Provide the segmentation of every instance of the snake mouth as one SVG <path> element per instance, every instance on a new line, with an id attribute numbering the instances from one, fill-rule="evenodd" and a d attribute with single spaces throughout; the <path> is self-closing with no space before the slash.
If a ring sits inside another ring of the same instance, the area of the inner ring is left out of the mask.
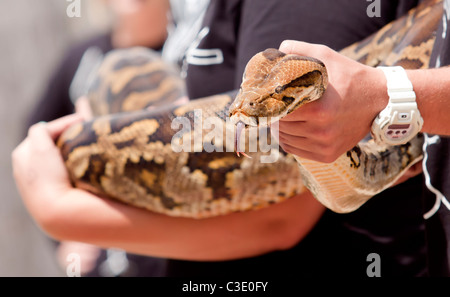
<path id="1" fill-rule="evenodd" d="M 259 121 L 258 117 L 254 116 L 250 116 L 246 114 L 241 111 L 234 113 L 230 116 L 230 120 L 232 124 L 236 125 L 240 122 L 243 122 L 241 123 L 245 124 L 245 128 L 247 128 L 251 126 L 253 127 L 257 127 L 259 125 Z"/>

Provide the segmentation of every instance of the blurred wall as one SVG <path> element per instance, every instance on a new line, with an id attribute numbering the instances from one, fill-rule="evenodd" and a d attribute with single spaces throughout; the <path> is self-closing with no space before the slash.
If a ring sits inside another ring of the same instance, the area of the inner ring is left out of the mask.
<path id="1" fill-rule="evenodd" d="M 0 276 L 62 276 L 66 273 L 58 267 L 50 241 L 37 227 L 27 213 L 18 194 L 12 177 L 11 160 L 11 152 L 20 141 L 24 132 L 25 119 L 41 94 L 48 78 L 70 44 L 104 30 L 108 23 L 101 3 L 91 0 L 80 0 L 81 18 L 69 18 L 65 10 L 71 2 L 64 0 L 1 0 L 0 5 L 0 132 L 1 137 L 0 146 Z"/>

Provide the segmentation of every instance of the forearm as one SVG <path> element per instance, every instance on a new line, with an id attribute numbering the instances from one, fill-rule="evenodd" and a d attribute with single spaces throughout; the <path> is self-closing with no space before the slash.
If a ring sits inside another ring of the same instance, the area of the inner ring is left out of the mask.
<path id="1" fill-rule="evenodd" d="M 31 127 L 27 138 L 12 152 L 13 173 L 18 189 L 29 212 L 39 226 L 52 237 L 61 240 L 79 241 L 105 247 L 121 248 L 127 251 L 140 254 L 170 258 L 197 260 L 226 260 L 258 255 L 272 251 L 291 247 L 304 237 L 313 227 L 322 215 L 324 208 L 309 192 L 257 211 L 249 211 L 200 220 L 165 216 L 129 206 L 107 199 L 103 199 L 84 191 L 72 187 L 60 152 L 53 142 L 68 127 L 82 120 L 79 115 L 72 115 L 44 124 L 36 124 Z"/>
<path id="2" fill-rule="evenodd" d="M 450 66 L 437 69 L 421 70 L 408 70 L 407 74 L 413 85 L 419 110 L 424 120 L 424 125 L 422 131 L 427 133 L 443 135 L 450 135 Z"/>
<path id="3" fill-rule="evenodd" d="M 73 240 L 89 243 L 103 247 L 116 247 L 135 253 L 161 257 L 192 260 L 227 260 L 259 255 L 268 252 L 288 248 L 300 241 L 313 227 L 320 217 L 324 208 L 309 193 L 292 198 L 282 203 L 260 210 L 234 214 L 201 220 L 170 217 L 131 207 L 105 199 L 101 199 L 86 192 L 74 189 L 52 204 L 48 204 L 35 214 L 43 229 L 51 236 L 61 240 Z"/>

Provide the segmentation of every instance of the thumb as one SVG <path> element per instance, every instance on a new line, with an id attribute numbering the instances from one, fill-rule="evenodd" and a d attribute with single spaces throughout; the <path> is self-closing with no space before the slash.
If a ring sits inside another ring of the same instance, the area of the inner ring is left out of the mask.
<path id="1" fill-rule="evenodd" d="M 308 49 L 310 49 L 312 45 L 308 43 L 299 41 L 291 40 L 284 40 L 280 45 L 279 50 L 287 54 L 308 55 L 308 53 L 312 51 Z"/>
<path id="2" fill-rule="evenodd" d="M 314 57 L 315 58 L 321 60 L 328 58 L 333 51 L 328 47 L 324 45 L 320 44 L 314 44 L 300 41 L 290 40 L 284 40 L 280 45 L 279 50 L 287 54 L 294 54 L 302 56 Z"/>

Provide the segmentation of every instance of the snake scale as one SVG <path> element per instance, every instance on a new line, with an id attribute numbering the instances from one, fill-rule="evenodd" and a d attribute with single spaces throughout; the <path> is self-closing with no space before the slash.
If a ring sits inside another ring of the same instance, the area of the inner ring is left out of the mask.
<path id="1" fill-rule="evenodd" d="M 326 69 L 321 62 L 311 58 L 283 54 L 270 49 L 258 54 L 249 61 L 239 95 L 234 103 L 232 94 L 217 95 L 182 104 L 177 100 L 185 95 L 185 86 L 176 69 L 169 67 L 151 50 L 140 48 L 113 50 L 104 59 L 88 95 L 95 116 L 92 120 L 72 126 L 61 135 L 57 142 L 74 186 L 88 190 L 100 196 L 115 199 L 131 205 L 168 215 L 196 218 L 203 218 L 265 207 L 302 193 L 308 188 L 325 206 L 336 212 L 354 211 L 371 197 L 394 183 L 401 174 L 422 157 L 421 134 L 405 145 L 390 147 L 376 147 L 372 141 L 364 141 L 329 165 L 295 157 L 282 151 L 264 123 L 253 129 L 256 134 L 249 131 L 244 139 L 245 149 L 251 146 L 250 135 L 257 135 L 255 139 L 267 146 L 249 154 L 252 158 L 240 158 L 235 153 L 237 122 L 243 119 L 252 125 L 261 117 L 282 116 L 321 95 L 326 90 Z M 403 17 L 387 25 L 367 39 L 343 49 L 340 53 L 369 66 L 388 65 L 399 65 L 409 69 L 427 68 L 443 8 L 442 1 L 426 1 Z M 254 117 L 249 117 L 242 108 L 242 100 L 253 101 Z M 247 94 L 255 92 L 260 94 L 252 99 Z M 259 109 L 264 104 L 265 110 Z"/>

